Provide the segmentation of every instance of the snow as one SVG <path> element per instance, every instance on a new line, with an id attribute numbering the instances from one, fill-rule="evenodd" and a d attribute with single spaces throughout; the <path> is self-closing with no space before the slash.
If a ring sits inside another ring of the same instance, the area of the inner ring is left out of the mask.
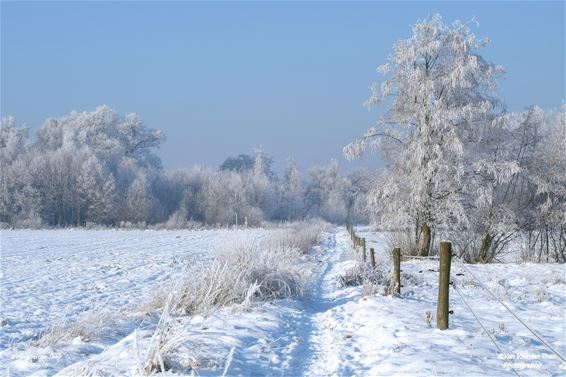
<path id="1" fill-rule="evenodd" d="M 159 287 L 165 286 L 183 273 L 184 266 L 209 262 L 213 257 L 212 252 L 218 245 L 240 237 L 261 237 L 265 230 L 252 230 L 157 231 L 75 230 L 1 231 L 1 297 L 0 319 L 2 323 L 0 335 L 0 368 L 8 368 L 15 374 L 26 374 L 44 368 L 51 374 L 58 368 L 68 364 L 73 358 L 59 350 L 37 349 L 30 353 L 28 342 L 36 340 L 39 334 L 55 326 L 73 323 L 79 318 L 92 312 L 97 315 L 118 316 L 120 321 L 111 329 L 115 334 L 102 334 L 108 337 L 100 342 L 83 342 L 77 338 L 77 353 L 98 353 L 108 344 L 130 333 L 144 319 L 135 314 L 138 306 L 147 302 Z"/>
<path id="2" fill-rule="evenodd" d="M 313 275 L 310 294 L 301 299 L 287 299 L 219 309 L 210 315 L 176 318 L 171 334 L 176 344 L 175 374 L 192 374 L 189 366 L 195 366 L 199 376 L 220 376 L 225 369 L 230 376 L 268 375 L 307 376 L 380 375 L 513 375 L 507 364 L 512 362 L 520 376 L 559 375 L 566 373 L 565 367 L 499 303 L 454 259 L 452 266 L 452 279 L 469 304 L 506 354 L 500 354 L 454 290 L 450 288 L 450 329 L 443 331 L 435 329 L 436 298 L 438 291 L 438 262 L 434 260 L 407 260 L 402 262 L 402 289 L 399 297 L 378 294 L 366 295 L 362 286 L 341 287 L 338 278 L 361 262 L 354 255 L 346 229 L 336 228 L 311 253 Z M 47 327 L 49 323 L 41 321 L 51 309 L 50 300 L 57 304 L 57 313 L 63 313 L 65 305 L 72 307 L 85 305 L 94 300 L 107 300 L 105 304 L 117 309 L 134 303 L 153 286 L 182 271 L 173 261 L 195 263 L 213 257 L 206 253 L 212 242 L 236 235 L 223 231 L 183 232 L 30 232 L 2 233 L 2 319 L 23 322 L 2 326 L 2 340 L 12 335 L 18 340 L 9 345 L 3 340 L 0 361 L 13 375 L 44 374 L 77 375 L 86 371 L 112 375 L 137 375 L 159 318 L 152 317 L 137 323 L 106 343 L 81 340 L 64 348 L 35 348 L 25 343 L 34 331 Z M 561 354 L 566 353 L 566 278 L 563 264 L 505 264 L 467 266 L 481 281 Z M 390 261 L 384 235 L 357 228 L 358 235 L 367 239 L 367 247 L 375 247 L 379 268 L 389 271 Z M 60 278 L 69 270 L 69 277 L 54 287 L 46 287 L 47 275 Z M 94 284 L 98 278 L 104 283 L 100 288 L 78 294 L 80 289 Z M 29 356 L 34 356 L 37 364 L 50 364 L 43 368 L 30 368 Z M 109 294 L 125 290 L 119 299 L 109 300 Z M 49 263 L 41 246 L 50 247 Z M 85 268 L 91 264 L 99 266 L 95 272 Z M 433 317 L 429 325 L 425 315 L 429 310 Z M 16 292 L 17 285 L 23 283 L 22 291 Z M 250 235 L 259 236 L 263 231 L 255 231 Z M 46 270 L 50 262 L 55 269 Z M 76 271 L 85 270 L 84 276 Z"/>

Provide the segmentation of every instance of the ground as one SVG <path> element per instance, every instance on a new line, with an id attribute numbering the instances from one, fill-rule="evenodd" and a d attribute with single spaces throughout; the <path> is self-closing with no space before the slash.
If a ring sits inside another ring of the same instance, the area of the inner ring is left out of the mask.
<path id="1" fill-rule="evenodd" d="M 444 332 L 435 328 L 436 299 L 438 292 L 438 260 L 408 260 L 402 262 L 402 287 L 400 296 L 385 295 L 381 286 L 342 286 L 340 277 L 362 264 L 345 229 L 338 227 L 324 235 L 322 242 L 311 251 L 312 283 L 307 296 L 220 309 L 208 315 L 177 318 L 173 330 L 176 356 L 171 361 L 174 373 L 206 376 L 229 375 L 341 376 L 346 375 L 382 376 L 397 375 L 515 375 L 511 367 L 521 376 L 560 375 L 566 373 L 565 365 L 486 290 L 491 291 L 553 348 L 563 355 L 566 350 L 566 277 L 563 265 L 514 263 L 464 266 L 455 259 L 452 265 L 452 279 L 473 312 L 467 307 L 454 289 L 450 289 L 450 328 Z M 175 279 L 185 263 L 208 263 L 216 242 L 225 242 L 232 237 L 260 237 L 269 230 L 244 231 L 160 232 L 15 231 L 2 233 L 2 338 L 0 360 L 3 375 L 74 375 L 88 373 L 131 375 L 139 374 L 145 349 L 149 347 L 159 317 L 137 318 L 130 308 L 166 280 Z M 71 322 L 81 317 L 81 308 L 101 306 L 130 316 L 119 329 L 108 329 L 108 334 L 94 341 L 78 337 L 68 344 L 41 347 L 30 344 L 39 331 L 49 328 L 63 315 Z M 386 278 L 390 271 L 390 259 L 385 235 L 357 227 L 358 233 L 376 250 L 378 269 Z M 504 352 L 500 352 L 482 329 L 474 313 Z"/>

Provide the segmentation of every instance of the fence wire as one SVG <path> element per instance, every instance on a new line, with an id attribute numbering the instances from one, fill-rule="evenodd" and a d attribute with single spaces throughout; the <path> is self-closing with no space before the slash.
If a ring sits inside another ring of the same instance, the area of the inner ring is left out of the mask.
<path id="1" fill-rule="evenodd" d="M 492 342 L 501 354 L 503 354 L 504 353 L 496 341 L 493 335 L 488 331 L 474 311 L 469 305 L 460 291 L 454 282 L 450 283 L 454 289 L 460 297 L 462 301 L 472 314 L 473 315 L 475 319 L 483 330 L 488 336 Z M 516 370 L 512 367 L 510 367 L 513 372 L 519 377 L 521 377 L 520 376 Z"/>
<path id="2" fill-rule="evenodd" d="M 511 313 L 516 319 L 536 337 L 539 341 L 564 362 L 566 363 L 566 358 L 557 351 L 540 336 L 532 329 L 515 313 L 500 299 L 487 287 L 483 283 L 482 281 L 477 278 L 465 264 L 459 258 L 455 258 L 468 272 L 480 285 L 486 291 L 494 298 L 505 307 L 505 309 Z"/>

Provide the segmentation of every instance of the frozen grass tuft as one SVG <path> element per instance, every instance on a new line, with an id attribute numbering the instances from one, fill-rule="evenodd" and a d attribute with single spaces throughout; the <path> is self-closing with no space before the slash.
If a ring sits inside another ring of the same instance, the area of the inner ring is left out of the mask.
<path id="1" fill-rule="evenodd" d="M 348 270 L 343 274 L 339 276 L 339 282 L 341 287 L 345 287 L 356 286 L 362 285 L 364 281 L 364 266 L 359 265 Z"/>
<path id="2" fill-rule="evenodd" d="M 73 323 L 69 323 L 64 319 L 44 333 L 35 341 L 32 344 L 39 347 L 51 346 L 68 343 L 77 338 L 84 342 L 92 341 L 99 338 L 104 335 L 110 335 L 118 333 L 122 327 L 123 323 L 123 313 L 115 313 L 103 310 L 90 310 L 85 312 Z"/>
<path id="3" fill-rule="evenodd" d="M 148 375 L 159 372 L 163 373 L 171 368 L 169 361 L 168 363 L 167 355 L 171 354 L 179 345 L 182 339 L 178 336 L 172 336 L 171 331 L 174 325 L 174 321 L 171 316 L 172 312 L 172 308 L 173 294 L 170 294 L 166 302 L 156 328 L 151 338 L 150 343 L 145 356 L 145 363 L 142 370 L 144 375 Z"/>
<path id="4" fill-rule="evenodd" d="M 373 268 L 367 263 L 360 260 L 357 265 L 349 269 L 343 274 L 339 276 L 339 282 L 341 287 L 356 286 L 363 286 L 362 293 L 363 296 L 368 296 L 378 294 L 386 294 L 388 291 L 389 282 L 391 278 L 387 271 L 384 269 L 379 267 Z"/>
<path id="5" fill-rule="evenodd" d="M 319 219 L 314 219 L 310 220 L 305 220 L 281 225 L 279 230 L 274 233 L 269 239 L 269 243 L 275 246 L 280 246 L 294 248 L 298 249 L 305 254 L 309 252 L 312 247 L 318 244 L 322 233 L 330 230 L 330 225 L 324 221 Z"/>
<path id="6" fill-rule="evenodd" d="M 372 267 L 368 260 L 364 261 L 359 248 L 352 248 L 349 253 L 349 259 L 355 261 L 355 265 L 339 276 L 339 285 L 343 287 L 354 286 L 362 286 L 362 296 L 368 296 L 382 294 L 389 294 L 389 287 L 392 276 L 391 271 L 391 262 L 388 260 L 382 260 L 379 254 L 376 255 L 376 268 Z"/>
<path id="7" fill-rule="evenodd" d="M 248 304 L 254 301 L 262 301 L 303 295 L 308 285 L 310 274 L 310 264 L 304 254 L 319 242 L 320 236 L 326 227 L 326 223 L 318 222 L 302 222 L 298 224 L 290 224 L 277 230 L 264 240 L 240 240 L 233 244 L 223 246 L 218 258 L 212 265 L 195 267 L 190 269 L 184 282 L 176 308 L 187 314 L 205 314 L 215 308 L 235 304 Z"/>

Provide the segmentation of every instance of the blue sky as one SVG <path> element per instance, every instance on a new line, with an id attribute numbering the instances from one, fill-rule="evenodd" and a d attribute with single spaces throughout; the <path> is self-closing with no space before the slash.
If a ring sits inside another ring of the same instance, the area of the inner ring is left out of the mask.
<path id="1" fill-rule="evenodd" d="M 446 21 L 478 19 L 480 25 L 471 29 L 480 37 L 489 37 L 493 43 L 483 51 L 487 59 L 506 68 L 507 74 L 498 91 L 510 110 L 520 110 L 531 104 L 557 108 L 565 99 L 565 2 L 472 2 L 256 3 L 58 2 L 1 2 L 1 108 L 2 116 L 13 115 L 18 123 L 27 123 L 33 131 L 48 117 L 63 115 L 71 111 L 94 110 L 97 105 L 106 104 L 121 113 L 136 112 L 152 127 L 162 129 L 169 138 L 159 152 L 166 168 L 185 167 L 198 163 L 216 167 L 228 156 L 251 152 L 254 147 L 260 146 L 273 155 L 279 170 L 288 156 L 294 156 L 302 169 L 338 158 L 344 168 L 375 165 L 375 155 L 352 165 L 341 158 L 341 148 L 374 123 L 377 111 L 369 112 L 361 105 L 368 95 L 368 84 L 381 79 L 374 69 L 384 62 L 396 41 L 410 36 L 412 23 L 439 11 Z"/>

